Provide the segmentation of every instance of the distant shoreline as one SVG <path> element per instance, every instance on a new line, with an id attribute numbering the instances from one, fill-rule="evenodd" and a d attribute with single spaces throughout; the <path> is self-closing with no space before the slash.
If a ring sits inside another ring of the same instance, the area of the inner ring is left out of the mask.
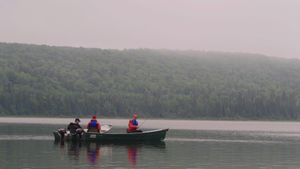
<path id="1" fill-rule="evenodd" d="M 167 128 L 179 130 L 205 130 L 228 131 L 251 131 L 274 132 L 300 132 L 300 122 L 284 121 L 237 121 L 203 120 L 169 120 L 147 119 L 138 119 L 142 129 L 143 128 Z M 15 124 L 53 124 L 66 126 L 70 122 L 74 120 L 74 118 L 52 118 L 30 117 L 0 117 L 0 124 L 8 124 L 6 123 Z M 127 127 L 128 119 L 115 119 L 99 118 L 100 124 L 111 124 L 117 127 Z M 84 126 L 88 123 L 89 119 L 87 118 L 81 118 L 81 125 Z"/>

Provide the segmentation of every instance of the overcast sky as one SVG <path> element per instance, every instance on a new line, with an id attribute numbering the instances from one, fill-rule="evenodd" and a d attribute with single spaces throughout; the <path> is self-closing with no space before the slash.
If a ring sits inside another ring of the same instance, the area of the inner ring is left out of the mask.
<path id="1" fill-rule="evenodd" d="M 185 50 L 187 49 L 213 51 L 247 52 L 264 54 L 272 56 L 287 57 L 300 57 L 300 0 L 0 0 L 0 42 L 10 42 L 42 44 L 61 46 L 74 46 L 123 49 L 128 48 L 161 48 Z"/>

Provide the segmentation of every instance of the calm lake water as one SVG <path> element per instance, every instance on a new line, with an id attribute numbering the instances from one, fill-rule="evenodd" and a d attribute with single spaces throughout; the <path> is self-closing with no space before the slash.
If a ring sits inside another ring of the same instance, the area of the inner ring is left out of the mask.
<path id="1" fill-rule="evenodd" d="M 230 169 L 234 168 L 253 169 L 257 168 L 266 169 L 275 168 L 293 169 L 300 168 L 300 131 L 293 130 L 289 131 L 287 128 L 291 127 L 298 128 L 300 124 L 296 123 L 282 122 L 259 122 L 260 128 L 265 123 L 265 128 L 270 128 L 270 130 L 262 129 L 254 130 L 255 127 L 243 128 L 245 123 L 223 122 L 223 130 L 215 130 L 215 125 L 222 122 L 211 121 L 212 128 L 206 126 L 210 122 L 204 121 L 206 128 L 202 129 L 203 121 L 185 121 L 189 127 L 188 122 L 192 123 L 197 130 L 172 128 L 167 134 L 167 139 L 163 142 L 159 144 L 81 144 L 56 144 L 52 135 L 52 130 L 66 126 L 62 124 L 18 124 L 1 122 L 0 117 L 0 169 L 63 169 L 76 168 L 80 169 L 99 168 L 165 168 L 180 169 L 184 168 L 211 169 Z M 122 132 L 126 129 L 120 125 L 113 128 L 113 132 Z M 169 123 L 171 127 L 174 122 L 166 120 L 163 126 L 156 126 L 159 128 L 163 127 Z M 234 130 L 233 124 L 238 129 Z"/>

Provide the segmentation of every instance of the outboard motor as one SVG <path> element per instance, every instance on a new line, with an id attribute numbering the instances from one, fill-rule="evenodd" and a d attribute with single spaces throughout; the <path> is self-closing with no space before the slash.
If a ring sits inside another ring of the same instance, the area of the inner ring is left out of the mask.
<path id="1" fill-rule="evenodd" d="M 58 128 L 58 132 L 60 135 L 61 141 L 64 141 L 64 137 L 66 132 L 66 129 L 60 128 L 59 130 Z"/>

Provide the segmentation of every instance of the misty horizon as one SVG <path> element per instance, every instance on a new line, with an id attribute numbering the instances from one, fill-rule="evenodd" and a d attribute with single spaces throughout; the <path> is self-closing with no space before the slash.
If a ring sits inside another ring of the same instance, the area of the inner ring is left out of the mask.
<path id="1" fill-rule="evenodd" d="M 158 1 L 104 1 L 46 1 L 30 0 L 26 1 L 15 0 L 0 2 L 0 18 L 1 22 L 0 33 L 1 42 L 31 44 L 55 46 L 61 46 L 108 49 L 162 49 L 183 51 L 188 50 L 212 52 L 226 52 L 259 54 L 270 56 L 289 58 L 300 58 L 300 49 L 298 45 L 300 41 L 300 25 L 298 21 L 300 14 L 299 8 L 300 2 L 295 0 L 282 1 L 256 0 L 250 2 L 235 0 L 205 0 L 197 1 L 193 0 L 187 1 L 174 0 Z"/>
<path id="2" fill-rule="evenodd" d="M 223 54 L 228 54 L 239 55 L 237 54 L 246 55 L 252 55 L 268 57 L 274 58 L 293 59 L 300 59 L 300 58 L 286 58 L 277 56 L 273 56 L 260 53 L 248 52 L 229 51 L 225 51 L 207 50 L 202 50 L 184 49 L 176 49 L 158 48 L 106 48 L 94 47 L 76 46 L 58 45 L 40 44 L 28 43 L 10 42 L 1 42 L 0 40 L 0 43 L 7 44 L 27 45 L 40 46 L 54 47 L 63 48 L 68 48 L 81 49 L 79 48 L 87 49 L 106 50 L 116 50 L 120 51 L 133 50 L 150 50 L 157 51 L 176 52 L 186 52 L 205 53 L 215 53 L 220 54 L 225 53 Z"/>

